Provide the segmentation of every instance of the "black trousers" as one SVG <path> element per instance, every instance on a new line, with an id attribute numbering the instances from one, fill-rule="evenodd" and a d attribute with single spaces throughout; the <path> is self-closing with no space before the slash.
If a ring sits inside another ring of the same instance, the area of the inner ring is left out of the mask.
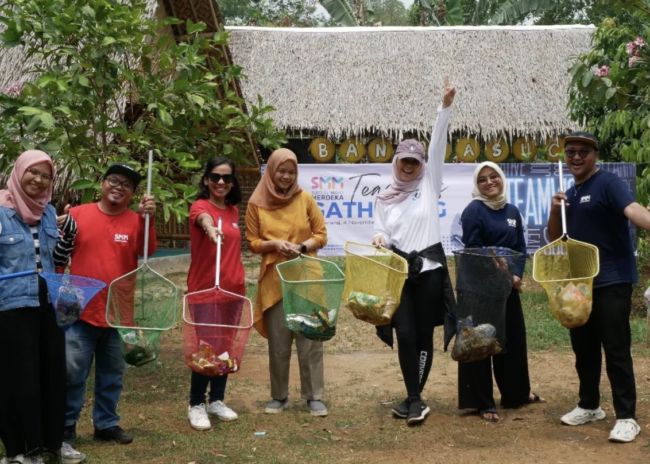
<path id="1" fill-rule="evenodd" d="M 41 289 L 41 307 L 24 308 L 0 311 L 0 438 L 4 445 L 7 456 L 12 457 L 20 454 L 31 455 L 39 454 L 43 449 L 57 450 L 61 448 L 65 418 L 66 386 L 65 336 L 63 331 L 57 326 L 53 309 L 46 299 L 46 293 Z"/>
<path id="2" fill-rule="evenodd" d="M 630 316 L 632 288 L 631 284 L 617 284 L 594 289 L 592 313 L 587 323 L 583 326 L 570 330 L 571 342 L 576 358 L 576 368 L 580 382 L 578 406 L 585 409 L 596 409 L 600 403 L 600 395 L 599 388 L 602 364 L 601 346 L 605 351 L 606 370 L 612 389 L 614 408 L 618 419 L 626 419 L 635 418 L 636 390 L 631 351 L 631 336 L 629 320 Z"/>
<path id="3" fill-rule="evenodd" d="M 400 305 L 393 317 L 392 324 L 395 329 L 398 346 L 398 356 L 409 400 L 418 400 L 427 380 L 431 369 L 433 358 L 433 339 L 434 327 L 436 319 L 434 309 L 437 305 L 442 305 L 443 293 L 443 270 L 439 268 L 421 273 L 415 278 L 406 280 L 401 297 Z"/>
<path id="4" fill-rule="evenodd" d="M 493 395 L 492 369 L 501 395 L 501 406 L 508 408 L 515 408 L 527 403 L 529 399 L 530 386 L 527 355 L 526 332 L 524 317 L 519 292 L 513 289 L 507 301 L 505 321 L 506 333 L 506 344 L 504 353 L 476 362 L 458 364 L 458 385 L 459 409 L 474 408 L 480 410 L 492 409 L 496 407 Z"/>

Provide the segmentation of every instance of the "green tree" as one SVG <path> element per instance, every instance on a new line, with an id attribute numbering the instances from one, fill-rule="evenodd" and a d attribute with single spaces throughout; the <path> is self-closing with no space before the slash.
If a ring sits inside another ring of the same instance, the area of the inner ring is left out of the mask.
<path id="1" fill-rule="evenodd" d="M 407 10 L 403 3 L 399 0 L 370 0 L 374 11 L 374 22 L 380 22 L 384 26 L 401 26 L 407 24 Z"/>
<path id="2" fill-rule="evenodd" d="M 268 115 L 272 108 L 264 106 L 261 99 L 246 112 L 235 90 L 235 79 L 243 77 L 240 67 L 223 65 L 223 46 L 227 44 L 228 34 L 223 32 L 207 37 L 200 35 L 206 26 L 188 21 L 185 28 L 193 40 L 178 43 L 164 32 L 166 26 L 181 22 L 170 17 L 162 23 L 145 18 L 145 4 L 140 0 L 12 0 L 11 6 L 0 6 L 0 20 L 6 27 L 0 38 L 3 48 L 23 45 L 28 56 L 36 58 L 36 64 L 30 71 L 31 80 L 23 85 L 14 84 L 0 94 L 0 172 L 8 172 L 19 152 L 36 147 L 53 155 L 61 172 L 76 180 L 63 188 L 83 190 L 83 202 L 90 202 L 98 192 L 100 175 L 111 161 L 122 161 L 142 170 L 149 146 L 155 147 L 154 195 L 161 199 L 165 218 L 173 214 L 180 219 L 187 214 L 188 204 L 196 193 L 196 187 L 175 178 L 198 170 L 206 156 L 221 154 L 243 163 L 250 148 L 249 134 L 262 145 L 271 148 L 278 146 L 284 134 L 276 132 Z"/>
<path id="3" fill-rule="evenodd" d="M 578 60 L 571 69 L 572 81 L 569 91 L 571 116 L 599 138 L 601 143 L 601 158 L 608 161 L 617 161 L 621 160 L 639 163 L 644 169 L 637 185 L 638 199 L 647 204 L 650 192 L 650 98 L 650 48 L 647 42 L 650 38 L 650 2 L 646 0 L 610 2 L 619 18 L 618 22 L 611 18 L 605 20 L 594 34 L 592 49 Z"/>
<path id="4" fill-rule="evenodd" d="M 222 18 L 227 25 L 289 26 L 308 27 L 322 26 L 327 23 L 326 19 L 316 13 L 316 0 L 219 0 L 219 7 Z"/>

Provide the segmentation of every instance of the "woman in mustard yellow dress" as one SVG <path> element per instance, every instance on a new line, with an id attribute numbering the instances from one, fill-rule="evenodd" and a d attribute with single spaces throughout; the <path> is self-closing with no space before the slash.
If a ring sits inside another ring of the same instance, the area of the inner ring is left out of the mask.
<path id="1" fill-rule="evenodd" d="M 323 215 L 311 194 L 302 190 L 298 184 L 298 167 L 296 155 L 288 149 L 279 149 L 272 153 L 263 176 L 250 199 L 246 215 L 246 236 L 251 252 L 262 255 L 258 284 L 258 291 L 255 305 L 254 324 L 259 333 L 268 340 L 269 347 L 271 390 L 271 399 L 264 412 L 271 414 L 280 413 L 289 406 L 288 391 L 291 352 L 294 338 L 297 348 L 301 383 L 301 397 L 306 400 L 311 416 L 326 416 L 328 412 L 323 402 L 324 387 L 323 368 L 323 346 L 321 341 L 310 340 L 289 330 L 285 325 L 280 278 L 276 270 L 278 264 L 303 254 L 312 256 L 327 243 L 327 234 Z"/>

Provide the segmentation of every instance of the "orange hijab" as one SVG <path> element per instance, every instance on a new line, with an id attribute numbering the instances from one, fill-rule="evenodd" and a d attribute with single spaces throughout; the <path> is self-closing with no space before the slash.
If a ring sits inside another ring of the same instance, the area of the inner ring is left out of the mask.
<path id="1" fill-rule="evenodd" d="M 250 204 L 269 210 L 273 210 L 281 208 L 291 203 L 302 190 L 297 181 L 298 171 L 297 157 L 291 150 L 282 148 L 274 151 L 269 158 L 263 177 L 258 184 L 249 201 Z M 290 188 L 286 195 L 280 195 L 277 191 L 273 179 L 280 165 L 289 161 L 295 166 L 297 174 L 296 181 Z"/>

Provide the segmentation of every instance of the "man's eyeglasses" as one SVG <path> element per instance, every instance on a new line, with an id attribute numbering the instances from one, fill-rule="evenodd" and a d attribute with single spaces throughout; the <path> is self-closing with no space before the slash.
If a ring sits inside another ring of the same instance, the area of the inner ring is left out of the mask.
<path id="1" fill-rule="evenodd" d="M 575 150 L 567 149 L 565 152 L 566 157 L 569 158 L 573 158 L 577 155 L 582 159 L 583 159 L 590 155 L 594 150 L 592 149 L 587 149 Z"/>
<path id="2" fill-rule="evenodd" d="M 123 190 L 128 191 L 132 191 L 134 190 L 134 186 L 132 182 L 127 180 L 128 181 L 120 181 L 118 178 L 114 177 L 110 177 L 106 178 L 106 180 L 109 184 L 110 186 L 114 188 L 121 187 Z"/>
<path id="3" fill-rule="evenodd" d="M 211 173 L 208 176 L 209 180 L 213 183 L 217 184 L 222 178 L 225 184 L 229 184 L 233 183 L 235 177 L 231 174 L 227 174 Z"/>

